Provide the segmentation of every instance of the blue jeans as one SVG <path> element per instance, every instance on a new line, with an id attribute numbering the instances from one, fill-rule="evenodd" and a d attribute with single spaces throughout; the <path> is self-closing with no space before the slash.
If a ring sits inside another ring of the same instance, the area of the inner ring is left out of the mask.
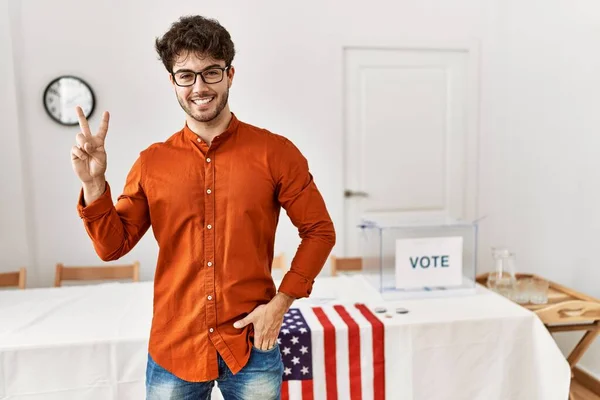
<path id="1" fill-rule="evenodd" d="M 280 395 L 283 372 L 283 364 L 279 347 L 277 344 L 272 350 L 263 351 L 252 347 L 251 353 L 248 363 L 234 376 L 220 356 L 218 356 L 219 369 L 218 386 L 225 400 L 280 400 Z M 209 399 L 214 385 L 214 381 L 202 382 L 190 382 L 180 379 L 161 367 L 148 354 L 148 360 L 146 374 L 146 400 L 200 400 Z"/>

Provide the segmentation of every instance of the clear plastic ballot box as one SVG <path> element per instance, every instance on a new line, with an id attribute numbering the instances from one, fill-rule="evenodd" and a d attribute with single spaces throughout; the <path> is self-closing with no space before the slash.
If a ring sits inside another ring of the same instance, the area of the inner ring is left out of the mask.
<path id="1" fill-rule="evenodd" d="M 363 263 L 362 274 L 382 295 L 386 299 L 397 299 L 462 295 L 475 293 L 476 284 L 477 236 L 477 222 L 451 221 L 386 225 L 365 221 L 358 228 L 361 232 L 361 248 Z"/>

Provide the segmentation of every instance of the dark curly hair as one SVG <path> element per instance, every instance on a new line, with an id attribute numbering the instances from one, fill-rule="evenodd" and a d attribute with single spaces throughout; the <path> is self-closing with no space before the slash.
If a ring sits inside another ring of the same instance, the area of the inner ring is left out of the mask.
<path id="1" fill-rule="evenodd" d="M 229 33 L 217 20 L 207 18 L 200 16 L 183 16 L 176 22 L 172 24 L 170 28 L 161 38 L 156 38 L 155 47 L 158 54 L 165 67 L 169 72 L 173 72 L 173 68 L 176 58 L 182 54 L 190 52 L 202 57 L 208 56 L 216 60 L 224 60 L 228 66 L 233 60 L 235 53 L 235 49 Z"/>

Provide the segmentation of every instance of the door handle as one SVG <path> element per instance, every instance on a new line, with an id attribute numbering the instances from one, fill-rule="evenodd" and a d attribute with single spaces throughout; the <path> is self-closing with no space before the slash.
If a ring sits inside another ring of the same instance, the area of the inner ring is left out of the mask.
<path id="1" fill-rule="evenodd" d="M 360 191 L 354 191 L 346 189 L 344 192 L 344 196 L 345 198 L 356 197 L 368 197 L 368 195 L 366 192 Z"/>

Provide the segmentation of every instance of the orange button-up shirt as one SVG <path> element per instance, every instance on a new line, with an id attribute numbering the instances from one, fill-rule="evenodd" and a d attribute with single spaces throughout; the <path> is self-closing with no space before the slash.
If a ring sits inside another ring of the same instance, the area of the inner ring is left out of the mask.
<path id="1" fill-rule="evenodd" d="M 91 204 L 85 206 L 81 192 L 78 207 L 79 214 L 99 256 L 105 261 L 117 259 L 129 252 L 151 226 L 159 247 L 154 284 L 154 305 L 148 352 L 157 363 L 180 378 L 189 381 L 206 381 L 218 378 L 217 351 L 234 374 L 249 360 L 253 324 L 243 329 L 234 328 L 233 323 L 249 314 L 258 305 L 267 303 L 277 294 L 271 274 L 276 229 L 281 207 L 285 209 L 293 224 L 298 228 L 302 242 L 278 290 L 295 298 L 309 296 L 315 278 L 322 268 L 335 242 L 334 228 L 326 207 L 309 171 L 307 162 L 299 150 L 286 138 L 242 122 L 233 115 L 229 127 L 208 146 L 186 126 L 163 143 L 154 144 L 142 152 L 128 175 L 124 190 L 114 206 L 108 184 L 105 193 Z"/>

